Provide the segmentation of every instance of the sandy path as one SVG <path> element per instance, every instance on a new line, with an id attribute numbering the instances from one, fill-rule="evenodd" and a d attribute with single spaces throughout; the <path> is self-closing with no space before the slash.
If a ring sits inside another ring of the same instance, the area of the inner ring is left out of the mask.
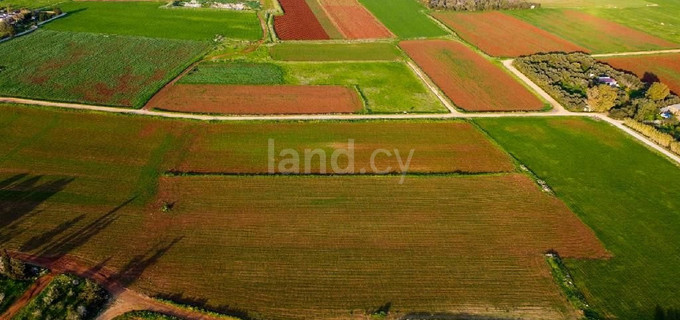
<path id="1" fill-rule="evenodd" d="M 590 55 L 595 58 L 604 57 L 626 56 L 643 55 L 665 54 L 666 53 L 680 53 L 680 49 L 668 49 L 670 50 L 665 50 L 645 51 L 631 52 L 615 53 L 595 54 Z"/>

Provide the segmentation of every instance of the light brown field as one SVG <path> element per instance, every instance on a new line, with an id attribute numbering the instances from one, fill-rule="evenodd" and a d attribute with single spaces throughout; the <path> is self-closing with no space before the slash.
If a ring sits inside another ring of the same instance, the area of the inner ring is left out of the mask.
<path id="1" fill-rule="evenodd" d="M 389 38 L 393 36 L 389 30 L 381 23 L 365 8 L 356 0 L 319 0 L 322 6 L 338 29 L 347 39 L 368 39 Z"/>

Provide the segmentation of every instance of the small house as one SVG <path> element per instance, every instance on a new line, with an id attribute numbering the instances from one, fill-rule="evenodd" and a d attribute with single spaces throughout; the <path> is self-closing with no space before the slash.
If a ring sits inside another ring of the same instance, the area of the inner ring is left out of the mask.
<path id="1" fill-rule="evenodd" d="M 671 105 L 661 109 L 660 115 L 665 119 L 669 119 L 670 118 L 674 115 L 678 117 L 680 117 L 680 104 L 674 104 L 676 105 Z"/>
<path id="2" fill-rule="evenodd" d="M 604 84 L 608 85 L 612 87 L 619 87 L 619 86 L 618 82 L 614 79 L 608 76 L 601 76 L 597 78 L 598 83 Z"/>

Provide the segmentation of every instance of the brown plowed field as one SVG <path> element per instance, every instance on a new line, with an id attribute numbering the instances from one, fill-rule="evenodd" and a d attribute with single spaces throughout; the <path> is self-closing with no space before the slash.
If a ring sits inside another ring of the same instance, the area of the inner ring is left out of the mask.
<path id="1" fill-rule="evenodd" d="M 392 37 L 391 32 L 381 23 L 365 8 L 356 0 L 320 0 L 322 6 L 338 29 L 347 39 L 367 39 L 388 38 Z"/>
<path id="2" fill-rule="evenodd" d="M 274 17 L 274 28 L 279 39 L 284 40 L 324 40 L 330 38 L 312 11 L 307 4 L 305 0 L 278 0 L 284 11 L 284 15 Z"/>
<path id="3" fill-rule="evenodd" d="M 144 276 L 143 289 L 158 292 L 180 292 L 193 297 L 210 296 L 209 304 L 225 304 L 238 309 L 253 311 L 263 319 L 308 319 L 312 313 L 315 319 L 357 319 L 366 312 L 360 309 L 391 302 L 395 320 L 401 312 L 424 310 L 466 311 L 472 308 L 487 314 L 498 308 L 508 309 L 507 318 L 518 308 L 543 309 L 542 319 L 567 319 L 567 304 L 551 275 L 542 253 L 552 249 L 572 258 L 603 258 L 609 256 L 593 233 L 560 200 L 541 192 L 532 180 L 520 173 L 498 176 L 477 176 L 409 177 L 399 186 L 397 177 L 294 177 L 289 176 L 221 177 L 161 177 L 158 200 L 176 203 L 172 215 L 165 215 L 152 211 L 145 216 L 144 229 L 155 230 L 167 237 L 185 237 Z M 205 260 L 226 262 L 206 265 Z M 357 317 L 346 317 L 352 309 Z"/>
<path id="4" fill-rule="evenodd" d="M 588 50 L 523 21 L 500 12 L 491 11 L 478 13 L 435 13 L 434 16 L 451 28 L 462 38 L 492 56 L 513 57 L 543 52 L 573 52 L 577 51 L 588 52 Z"/>
<path id="5" fill-rule="evenodd" d="M 540 110 L 544 107 L 544 103 L 502 69 L 471 49 L 457 41 L 437 40 L 417 40 L 415 41 L 404 41 L 399 44 L 407 53 L 425 72 L 444 93 L 459 107 L 468 111 L 531 111 Z"/>
<path id="6" fill-rule="evenodd" d="M 312 114 L 351 113 L 359 111 L 363 108 L 361 101 L 354 90 L 340 86 L 259 86 L 175 84 L 155 96 L 147 105 L 151 108 L 182 112 L 222 114 Z"/>
<path id="7" fill-rule="evenodd" d="M 303 156 L 305 149 L 323 149 L 329 155 L 327 161 L 330 162 L 330 154 L 336 149 L 347 148 L 349 139 L 353 139 L 355 150 L 354 159 L 356 172 L 362 168 L 370 171 L 371 155 L 378 148 L 390 150 L 393 156 L 380 155 L 374 159 L 375 166 L 381 170 L 391 167 L 391 172 L 400 173 L 398 160 L 394 154 L 394 149 L 399 150 L 404 162 L 413 148 L 414 154 L 408 171 L 420 173 L 453 173 L 502 172 L 514 170 L 514 166 L 509 156 L 490 142 L 476 129 L 469 123 L 460 121 L 450 122 L 371 122 L 279 123 L 263 123 L 256 126 L 236 124 L 228 126 L 204 126 L 182 134 L 193 139 L 185 142 L 187 150 L 182 152 L 186 155 L 172 170 L 184 172 L 221 173 L 266 173 L 268 169 L 268 139 L 274 139 L 277 164 L 283 157 L 278 156 L 282 149 L 293 149 Z M 320 163 L 318 157 L 311 161 L 310 173 L 320 173 Z M 338 163 L 344 168 L 347 162 L 343 156 Z M 331 172 L 331 167 L 327 165 L 327 172 Z"/>
<path id="8" fill-rule="evenodd" d="M 647 55 L 639 56 L 628 56 L 604 58 L 602 60 L 616 68 L 633 72 L 646 82 L 655 82 L 660 81 L 666 84 L 675 94 L 680 94 L 680 54 L 674 54 Z"/>

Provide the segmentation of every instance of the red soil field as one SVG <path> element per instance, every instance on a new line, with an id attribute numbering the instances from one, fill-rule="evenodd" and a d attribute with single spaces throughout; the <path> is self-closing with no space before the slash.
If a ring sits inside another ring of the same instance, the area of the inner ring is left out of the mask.
<path id="1" fill-rule="evenodd" d="M 505 57 L 514 57 L 543 52 L 573 52 L 577 51 L 588 52 L 588 50 L 523 21 L 500 12 L 491 11 L 476 13 L 435 13 L 434 16 L 451 28 L 462 38 L 476 46 L 489 55 Z"/>
<path id="2" fill-rule="evenodd" d="M 544 103 L 503 70 L 460 42 L 443 40 L 417 40 L 415 41 L 404 41 L 399 44 L 406 52 L 424 71 L 445 94 L 459 107 L 468 111 L 533 111 L 540 110 L 544 107 Z"/>
<path id="3" fill-rule="evenodd" d="M 390 157 L 380 155 L 374 159 L 375 166 L 381 170 L 391 166 L 393 173 L 400 173 L 399 164 L 393 150 L 398 149 L 404 161 L 412 148 L 414 152 L 408 171 L 422 173 L 472 173 L 485 172 L 489 173 L 513 171 L 515 168 L 509 156 L 491 142 L 468 122 L 458 121 L 450 122 L 372 122 L 340 123 L 336 122 L 316 123 L 265 123 L 254 125 L 207 126 L 193 129 L 180 135 L 191 138 L 185 142 L 186 156 L 177 164 L 172 166 L 170 170 L 184 172 L 219 173 L 244 173 L 255 174 L 268 172 L 267 162 L 262 159 L 268 159 L 268 139 L 274 139 L 276 155 L 283 149 L 292 149 L 303 155 L 305 149 L 323 149 L 329 156 L 336 149 L 347 148 L 349 138 L 353 139 L 355 151 L 354 157 L 355 171 L 365 168 L 370 171 L 371 156 L 375 149 L 388 149 L 394 154 Z M 315 158 L 311 163 L 310 173 L 320 173 L 319 160 Z M 347 162 L 344 156 L 340 160 L 340 165 L 344 168 Z M 283 158 L 277 155 L 274 159 L 278 162 Z M 327 173 L 332 169 L 327 165 Z"/>
<path id="4" fill-rule="evenodd" d="M 158 109 L 183 112 L 223 114 L 309 114 L 352 113 L 362 110 L 362 103 L 354 90 L 340 86 L 290 86 L 286 85 L 268 86 L 246 85 L 211 85 L 175 84 L 158 94 L 148 103 L 148 107 Z"/>
<path id="5" fill-rule="evenodd" d="M 660 81 L 666 84 L 675 94 L 680 94 L 680 54 L 663 54 L 659 55 L 628 56 L 618 57 L 601 58 L 603 61 L 618 69 L 630 71 L 636 74 L 646 82 L 656 82 Z"/>
<path id="6" fill-rule="evenodd" d="M 393 36 L 389 30 L 381 23 L 365 8 L 356 0 L 320 0 L 321 5 L 343 36 L 348 39 L 365 39 L 388 38 Z"/>
<path id="7" fill-rule="evenodd" d="M 274 28 L 279 39 L 284 40 L 325 40 L 330 38 L 312 11 L 307 4 L 305 0 L 278 0 L 284 11 L 284 16 L 276 16 L 274 19 Z"/>

